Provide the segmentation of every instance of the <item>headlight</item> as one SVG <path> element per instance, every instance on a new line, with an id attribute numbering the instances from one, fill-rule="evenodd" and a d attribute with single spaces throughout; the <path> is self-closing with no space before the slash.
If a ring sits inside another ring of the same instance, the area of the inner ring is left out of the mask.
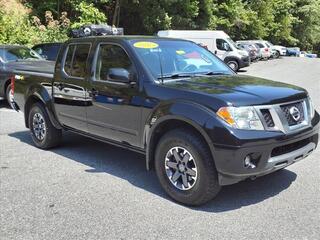
<path id="1" fill-rule="evenodd" d="M 238 129 L 253 130 L 264 130 L 263 124 L 262 123 L 254 108 L 252 107 L 223 107 L 218 110 L 217 115 L 223 120 L 231 126 Z"/>
<path id="2" fill-rule="evenodd" d="M 308 97 L 308 102 L 309 104 L 310 116 L 312 120 L 315 114 L 315 109 L 312 101 L 310 97 Z"/>

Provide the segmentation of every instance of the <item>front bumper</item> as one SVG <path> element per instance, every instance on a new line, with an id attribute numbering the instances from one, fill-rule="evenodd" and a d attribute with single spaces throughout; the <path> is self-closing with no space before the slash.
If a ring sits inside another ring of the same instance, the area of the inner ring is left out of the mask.
<path id="1" fill-rule="evenodd" d="M 240 58 L 239 63 L 239 68 L 241 68 L 248 67 L 250 64 L 250 58 L 251 57 L 248 56 Z"/>
<path id="2" fill-rule="evenodd" d="M 281 50 L 280 53 L 281 56 L 286 56 L 287 52 L 286 48 L 285 50 Z"/>
<path id="3" fill-rule="evenodd" d="M 293 134 L 264 139 L 263 133 L 261 133 L 261 140 L 253 141 L 249 138 L 240 142 L 242 142 L 241 146 L 214 145 L 214 156 L 215 162 L 219 175 L 219 181 L 220 185 L 230 185 L 249 178 L 254 178 L 265 175 L 286 167 L 310 155 L 316 148 L 318 144 L 319 134 L 319 114 L 313 126 L 300 132 Z M 245 166 L 244 159 L 249 155 L 255 167 L 253 168 Z"/>

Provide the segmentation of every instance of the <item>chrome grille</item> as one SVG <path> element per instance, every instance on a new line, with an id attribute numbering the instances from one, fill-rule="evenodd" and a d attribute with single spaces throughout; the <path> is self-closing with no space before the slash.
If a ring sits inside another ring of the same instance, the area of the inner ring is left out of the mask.
<path id="1" fill-rule="evenodd" d="M 256 106 L 255 108 L 263 124 L 265 129 L 271 131 L 281 131 L 285 133 L 291 133 L 302 129 L 307 127 L 311 124 L 309 114 L 310 116 L 310 109 L 308 99 L 302 100 L 280 104 L 268 105 Z M 301 114 L 299 118 L 297 118 L 297 115 L 293 114 L 293 112 Z"/>
<path id="2" fill-rule="evenodd" d="M 275 126 L 275 125 L 270 112 L 269 109 L 263 109 L 259 110 L 261 111 L 263 118 L 267 126 L 267 127 L 272 128 Z"/>
<path id="3" fill-rule="evenodd" d="M 304 121 L 304 115 L 303 102 L 299 102 L 290 104 L 282 105 L 280 107 L 284 114 L 289 126 L 293 126 L 299 124 Z M 294 119 L 290 113 L 290 109 L 293 107 L 295 107 L 299 110 L 300 114 L 300 119 L 297 121 Z"/>

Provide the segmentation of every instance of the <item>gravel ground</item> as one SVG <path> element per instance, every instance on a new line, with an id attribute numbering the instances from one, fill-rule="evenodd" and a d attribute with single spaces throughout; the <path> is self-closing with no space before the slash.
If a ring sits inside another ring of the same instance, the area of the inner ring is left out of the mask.
<path id="1" fill-rule="evenodd" d="M 23 123 L 23 115 L 10 110 L 2 103 L 0 107 L 0 240 L 15 239 L 27 240 L 32 239 L 149 239 L 279 239 L 319 239 L 320 233 L 320 187 L 320 151 L 316 150 L 310 157 L 279 172 L 251 181 L 245 181 L 235 185 L 225 187 L 215 200 L 202 207 L 191 208 L 180 205 L 170 200 L 161 189 L 154 172 L 146 172 L 143 156 L 80 136 L 68 133 L 64 135 L 63 146 L 49 151 L 44 151 L 34 147 L 28 132 Z M 244 74 L 254 75 L 296 84 L 309 90 L 315 101 L 317 108 L 320 109 L 319 95 L 320 67 L 320 59 L 285 58 L 284 59 L 255 63 Z"/>

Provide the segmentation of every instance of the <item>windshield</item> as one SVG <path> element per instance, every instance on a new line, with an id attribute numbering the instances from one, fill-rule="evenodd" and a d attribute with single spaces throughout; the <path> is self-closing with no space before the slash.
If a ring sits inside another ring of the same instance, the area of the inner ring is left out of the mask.
<path id="1" fill-rule="evenodd" d="M 28 48 L 24 47 L 15 47 L 11 48 L 6 48 L 0 49 L 0 55 L 1 59 L 5 62 L 9 62 L 14 61 L 29 59 L 42 59 L 40 55 L 34 51 Z"/>
<path id="2" fill-rule="evenodd" d="M 237 49 L 242 50 L 238 45 L 237 47 L 237 45 L 231 38 L 227 38 L 227 40 L 231 45 Z"/>
<path id="3" fill-rule="evenodd" d="M 154 77 L 158 79 L 162 77 L 179 76 L 179 75 L 190 76 L 198 74 L 206 74 L 210 75 L 219 74 L 234 74 L 227 65 L 226 65 L 213 54 L 209 51 L 192 42 L 175 40 L 156 40 L 146 41 L 132 40 L 131 43 L 135 51 L 139 56 L 142 61 L 148 68 Z"/>

